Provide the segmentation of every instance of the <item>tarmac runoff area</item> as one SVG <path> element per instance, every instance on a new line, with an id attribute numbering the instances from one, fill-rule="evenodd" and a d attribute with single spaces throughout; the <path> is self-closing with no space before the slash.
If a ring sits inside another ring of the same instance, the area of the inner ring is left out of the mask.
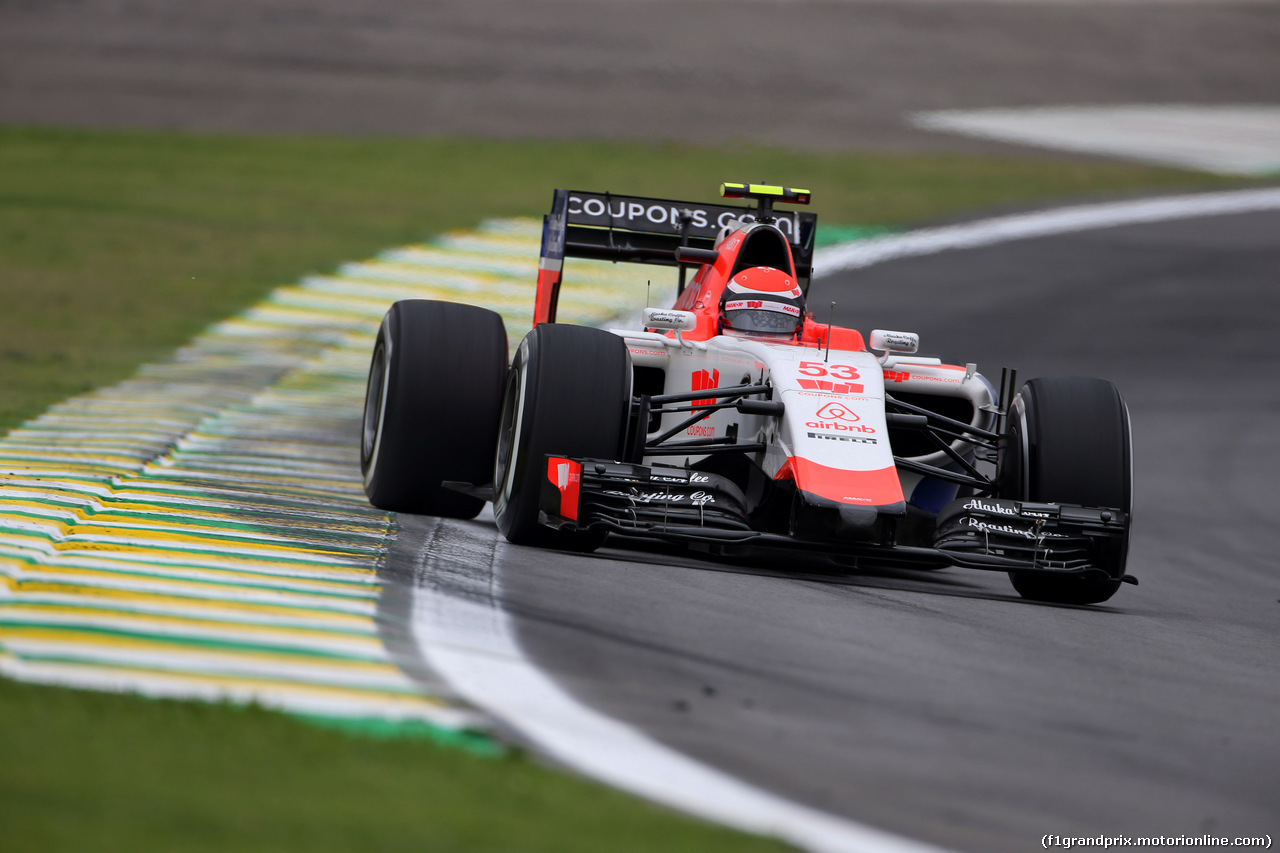
<path id="1" fill-rule="evenodd" d="M 920 112 L 1069 105 L 1189 104 L 1219 106 L 1278 103 L 1280 18 L 1273 0 L 926 0 L 922 2 L 865 2 L 729 0 L 447 0 L 354 4 L 340 0 L 222 0 L 215 6 L 154 0 L 0 3 L 0 120 L 18 124 L 160 128 L 223 132 L 675 140 L 718 145 L 737 139 L 801 150 L 965 151 L 1027 156 L 1034 150 L 989 138 L 924 130 L 906 119 Z"/>
<path id="2" fill-rule="evenodd" d="M 498 721 L 569 765 L 630 790 L 710 818 L 757 831 L 770 831 L 816 850 L 912 850 L 918 845 L 778 798 L 683 756 L 573 700 L 525 658 L 501 607 L 484 606 L 485 597 L 451 595 L 447 579 L 418 579 L 408 611 L 387 605 L 403 589 L 383 579 L 402 522 L 367 506 L 361 491 L 356 451 L 368 353 L 381 316 L 395 298 L 443 298 L 489 305 L 504 315 L 514 342 L 526 331 L 537 262 L 538 223 L 498 221 L 479 230 L 397 250 L 278 290 L 259 306 L 212 328 L 166 363 L 145 367 L 130 381 L 67 401 L 8 435 L 0 451 L 0 672 L 21 680 L 162 696 L 258 703 L 295 714 L 423 725 L 442 737 L 471 742 Z M 1064 209 L 879 238 L 825 250 L 816 259 L 818 274 L 967 245 L 984 245 L 1121 224 L 1280 209 L 1280 190 L 1253 190 Z M 585 265 L 572 276 L 582 286 L 566 288 L 561 315 L 569 322 L 600 324 L 645 302 L 634 275 L 607 265 Z M 485 680 L 476 653 L 508 676 Z M 541 684 L 514 703 L 510 683 Z M 634 304 L 618 305 L 618 293 L 634 294 Z"/>
<path id="3" fill-rule="evenodd" d="M 1160 165 L 1202 170 L 1221 174 L 1259 177 L 1280 176 L 1280 106 L 1270 105 L 1134 105 L 1130 106 L 1072 106 L 920 112 L 910 117 L 913 124 L 922 129 L 1059 150 L 1121 158 Z"/>

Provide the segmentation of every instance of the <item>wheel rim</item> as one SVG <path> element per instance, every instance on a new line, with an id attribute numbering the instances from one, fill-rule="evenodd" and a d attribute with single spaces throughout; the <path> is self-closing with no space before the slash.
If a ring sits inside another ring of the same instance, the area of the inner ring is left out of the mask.
<path id="1" fill-rule="evenodd" d="M 362 467 L 368 468 L 374 457 L 381 421 L 386 373 L 386 350 L 384 342 L 380 340 L 376 344 L 372 359 L 366 392 L 362 431 L 361 452 Z"/>
<path id="2" fill-rule="evenodd" d="M 1030 467 L 1028 463 L 1030 452 L 1028 432 L 1026 403 L 1023 398 L 1019 397 L 1015 399 L 1014 408 L 1017 419 L 1014 432 L 1017 437 L 1017 452 L 1015 469 L 1017 496 L 1020 500 L 1028 500 L 1030 495 Z"/>
<path id="3" fill-rule="evenodd" d="M 1028 500 L 1029 488 L 1026 462 L 1029 451 L 1026 429 L 1026 418 L 1023 398 L 1019 394 L 1011 403 L 1007 414 L 1008 424 L 1004 437 L 1005 444 L 999 462 L 997 471 L 998 497 L 1023 501 Z"/>

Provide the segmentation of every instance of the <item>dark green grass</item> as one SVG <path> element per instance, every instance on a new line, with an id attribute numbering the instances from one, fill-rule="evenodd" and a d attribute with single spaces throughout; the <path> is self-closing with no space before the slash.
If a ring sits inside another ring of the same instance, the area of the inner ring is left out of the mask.
<path id="1" fill-rule="evenodd" d="M 250 138 L 169 133 L 0 128 L 0 429 L 5 429 L 69 396 L 126 377 L 138 363 L 161 358 L 204 327 L 255 301 L 273 286 L 451 228 L 471 226 L 491 216 L 542 214 L 556 186 L 713 201 L 721 180 L 770 180 L 813 189 L 816 210 L 824 221 L 849 225 L 900 226 L 970 210 L 1068 196 L 1222 185 L 1223 180 L 1185 172 L 1095 161 L 1011 160 L 959 156 L 817 155 L 741 146 L 724 149 L 618 142 L 518 142 L 430 139 Z"/>
<path id="2" fill-rule="evenodd" d="M 588 781 L 542 768 L 515 752 L 503 758 L 478 758 L 466 752 L 418 740 L 388 741 L 335 734 L 261 709 L 162 701 L 21 685 L 0 678 L 0 848 L 9 853 L 184 851 L 296 851 L 310 853 L 365 851 L 548 851 L 781 851 L 781 844 L 689 820 Z"/>

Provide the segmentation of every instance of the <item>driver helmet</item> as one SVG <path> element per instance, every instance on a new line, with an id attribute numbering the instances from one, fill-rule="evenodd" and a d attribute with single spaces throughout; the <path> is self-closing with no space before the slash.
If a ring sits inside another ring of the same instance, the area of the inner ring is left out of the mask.
<path id="1" fill-rule="evenodd" d="M 793 278 L 780 270 L 770 267 L 752 267 L 738 273 L 727 284 L 721 299 L 720 311 L 723 328 L 741 333 L 791 338 L 795 335 L 803 323 L 805 308 L 803 293 Z"/>

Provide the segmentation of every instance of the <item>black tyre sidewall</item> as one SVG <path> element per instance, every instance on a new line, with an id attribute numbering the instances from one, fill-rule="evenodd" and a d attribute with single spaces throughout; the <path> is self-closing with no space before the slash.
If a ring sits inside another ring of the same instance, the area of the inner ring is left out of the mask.
<path id="1" fill-rule="evenodd" d="M 1116 388 L 1105 380 L 1074 377 L 1033 379 L 1024 390 L 1026 430 L 1028 442 L 1027 499 L 1131 510 L 1129 427 L 1127 410 Z"/>
<path id="2" fill-rule="evenodd" d="M 372 358 L 361 443 L 361 463 L 365 489 L 372 505 L 392 511 L 472 519 L 483 507 L 485 501 L 440 487 L 442 481 L 461 481 L 482 487 L 490 478 L 507 357 L 506 336 L 501 317 L 492 311 L 468 305 L 427 300 L 403 300 L 392 305 L 382 323 Z"/>
<path id="3" fill-rule="evenodd" d="M 1013 403 L 1000 476 L 1002 496 L 1020 500 L 1115 508 L 1132 514 L 1132 460 L 1128 410 L 1116 387 L 1105 380 L 1081 377 L 1047 377 L 1028 381 Z M 1102 557 L 1111 579 L 1010 572 L 1010 578 L 1016 590 L 1025 598 L 1071 604 L 1091 604 L 1108 600 L 1121 585 L 1128 547 L 1127 537 L 1120 547 Z"/>
<path id="4" fill-rule="evenodd" d="M 572 535 L 539 525 L 538 511 L 546 475 L 545 461 L 547 454 L 610 460 L 621 458 L 631 391 L 631 364 L 624 340 L 599 329 L 555 324 L 541 324 L 528 334 L 516 352 L 506 386 L 494 478 L 494 513 L 500 531 L 512 543 L 588 550 L 604 537 L 583 531 Z"/>

